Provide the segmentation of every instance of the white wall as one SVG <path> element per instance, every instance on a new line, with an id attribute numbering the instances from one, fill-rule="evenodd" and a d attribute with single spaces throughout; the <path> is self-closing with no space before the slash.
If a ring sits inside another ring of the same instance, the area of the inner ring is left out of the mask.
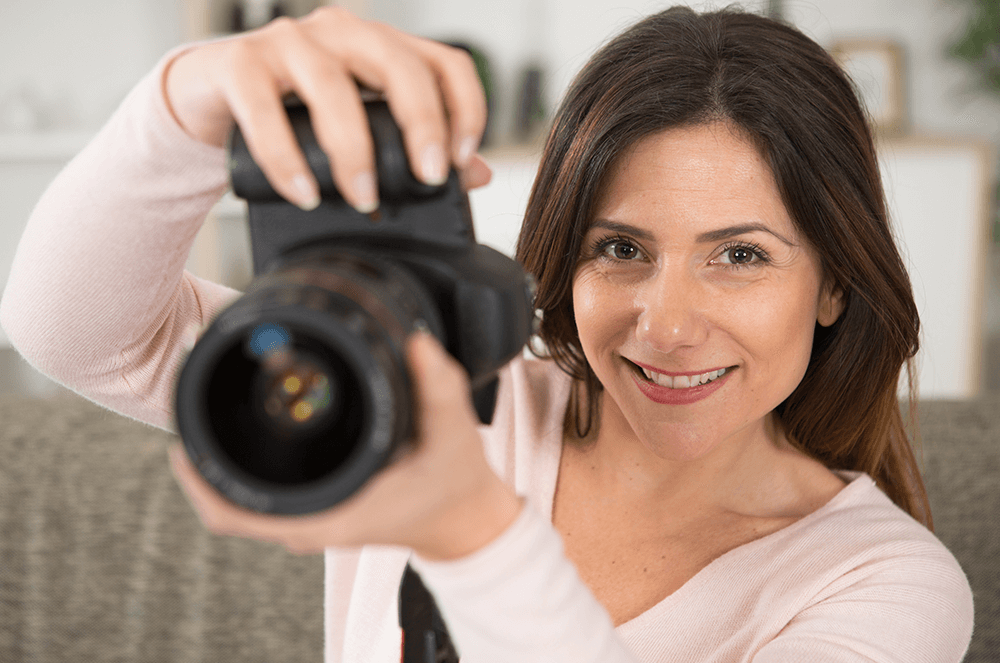
<path id="1" fill-rule="evenodd" d="M 4 0 L 0 16 L 0 130 L 4 131 L 3 110 L 22 89 L 35 98 L 41 129 L 97 129 L 126 93 L 166 50 L 182 40 L 180 3 L 173 0 Z"/>
<path id="2" fill-rule="evenodd" d="M 39 100 L 42 127 L 92 129 L 99 126 L 136 80 L 152 66 L 160 55 L 183 39 L 183 0 L 5 0 L 0 35 L 0 134 L 4 128 L 4 107 L 23 88 Z M 500 126 L 506 129 L 513 112 L 514 87 L 520 69 L 535 58 L 545 62 L 548 78 L 546 93 L 551 105 L 557 102 L 572 76 L 601 42 L 645 14 L 676 3 L 662 0 L 516 0 L 492 1 L 448 0 L 352 0 L 351 4 L 407 30 L 439 38 L 463 37 L 479 44 L 491 54 L 501 87 Z M 1000 138 L 1000 103 L 979 93 L 965 94 L 970 79 L 964 64 L 943 57 L 946 44 L 964 23 L 968 8 L 962 3 L 943 0 L 785 0 L 786 16 L 825 46 L 838 36 L 877 36 L 895 38 L 904 45 L 908 59 L 907 87 L 913 126 L 916 130 Z M 700 9 L 727 4 L 718 0 L 690 0 L 686 3 Z M 745 7 L 756 10 L 767 4 L 764 0 L 742 0 Z"/>

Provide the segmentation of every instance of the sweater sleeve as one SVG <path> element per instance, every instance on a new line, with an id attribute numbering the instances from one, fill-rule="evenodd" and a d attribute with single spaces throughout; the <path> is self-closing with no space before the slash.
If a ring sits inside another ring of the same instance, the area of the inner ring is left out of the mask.
<path id="1" fill-rule="evenodd" d="M 525 504 L 520 516 L 502 535 L 481 550 L 457 561 L 433 562 L 414 556 L 410 562 L 434 595 L 464 663 L 536 662 L 555 663 L 637 663 L 637 659 L 625 647 L 615 632 L 610 616 L 580 579 L 573 565 L 564 557 L 562 542 L 557 532 L 529 504 Z"/>
<path id="2" fill-rule="evenodd" d="M 238 291 L 195 277 L 183 269 L 200 224 L 228 186 L 224 150 L 203 144 L 185 133 L 170 114 L 161 88 L 166 65 L 187 46 L 169 52 L 131 92 L 91 142 L 54 179 L 34 209 L 20 241 L 0 307 L 0 322 L 15 348 L 39 371 L 88 399 L 127 416 L 173 432 L 172 389 L 184 355 L 200 330 Z"/>

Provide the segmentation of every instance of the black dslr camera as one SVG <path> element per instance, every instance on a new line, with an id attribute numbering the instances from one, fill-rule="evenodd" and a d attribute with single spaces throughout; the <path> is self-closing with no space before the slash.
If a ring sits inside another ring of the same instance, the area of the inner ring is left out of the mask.
<path id="1" fill-rule="evenodd" d="M 453 170 L 444 186 L 434 187 L 419 183 L 410 172 L 399 130 L 383 101 L 369 101 L 366 108 L 374 140 L 381 202 L 377 218 L 356 212 L 336 192 L 327 158 L 316 141 L 305 105 L 287 106 L 292 127 L 321 190 L 322 203 L 307 213 L 283 200 L 272 188 L 250 155 L 239 129 L 232 134 L 229 165 L 234 193 L 247 201 L 255 278 L 244 296 L 219 314 L 189 353 L 176 385 L 175 406 L 178 429 L 188 454 L 202 475 L 222 494 L 244 507 L 271 514 L 300 514 L 324 510 L 350 496 L 407 445 L 414 432 L 414 406 L 404 352 L 404 340 L 416 327 L 426 327 L 468 371 L 479 420 L 489 423 L 495 404 L 498 369 L 519 353 L 531 334 L 533 285 L 516 261 L 475 241 L 468 200 Z"/>

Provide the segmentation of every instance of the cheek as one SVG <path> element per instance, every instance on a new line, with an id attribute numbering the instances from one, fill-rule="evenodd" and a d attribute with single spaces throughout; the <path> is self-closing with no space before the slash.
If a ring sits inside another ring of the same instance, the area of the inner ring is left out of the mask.
<path id="1" fill-rule="evenodd" d="M 808 289 L 791 288 L 760 292 L 755 297 L 742 298 L 731 307 L 730 327 L 734 336 L 740 339 L 740 344 L 749 351 L 758 369 L 756 373 L 767 387 L 758 387 L 769 391 L 781 392 L 778 403 L 791 393 L 801 380 L 808 365 L 811 352 L 816 321 L 816 296 L 809 296 Z"/>
<path id="2" fill-rule="evenodd" d="M 592 327 L 599 319 L 599 313 L 603 306 L 603 294 L 597 277 L 588 271 L 581 271 L 574 279 L 572 291 L 573 299 L 574 315 L 581 340 L 590 335 Z"/>
<path id="3" fill-rule="evenodd" d="M 615 287 L 597 270 L 589 269 L 578 274 L 573 283 L 573 301 L 575 322 L 582 347 L 589 354 L 595 351 L 604 344 L 613 342 L 628 326 L 634 297 L 627 288 Z"/>

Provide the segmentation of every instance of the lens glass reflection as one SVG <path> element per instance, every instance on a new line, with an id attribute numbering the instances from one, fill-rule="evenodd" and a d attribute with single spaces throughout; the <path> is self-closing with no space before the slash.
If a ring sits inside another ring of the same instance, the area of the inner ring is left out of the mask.
<path id="1" fill-rule="evenodd" d="M 224 354 L 209 384 L 208 403 L 212 427 L 223 451 L 238 466 L 259 478 L 278 483 L 293 483 L 318 479 L 334 469 L 351 453 L 361 434 L 365 406 L 358 378 L 335 348 L 293 328 L 272 322 L 264 322 L 255 326 L 246 336 L 243 342 Z"/>

